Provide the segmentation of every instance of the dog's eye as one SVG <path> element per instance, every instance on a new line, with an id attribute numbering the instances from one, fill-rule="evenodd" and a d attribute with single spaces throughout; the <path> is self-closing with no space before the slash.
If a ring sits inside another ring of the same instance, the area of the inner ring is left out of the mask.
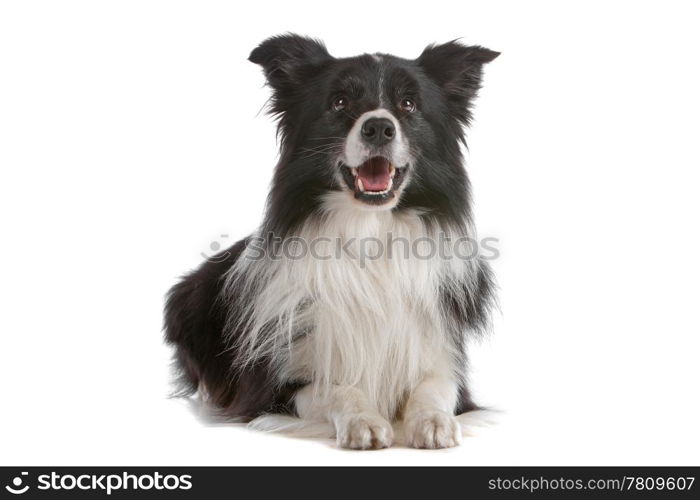
<path id="1" fill-rule="evenodd" d="M 401 110 L 405 111 L 410 113 L 415 111 L 416 107 L 416 106 L 415 102 L 411 99 L 407 98 L 405 98 L 401 100 L 400 105 Z"/>
<path id="2" fill-rule="evenodd" d="M 346 108 L 348 104 L 348 100 L 347 98 L 343 96 L 339 96 L 333 101 L 332 108 L 334 111 L 338 111 L 342 110 Z"/>

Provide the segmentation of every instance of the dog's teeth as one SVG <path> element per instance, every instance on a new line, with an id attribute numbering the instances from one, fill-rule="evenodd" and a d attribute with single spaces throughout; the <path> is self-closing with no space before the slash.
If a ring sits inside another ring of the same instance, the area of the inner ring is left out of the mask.
<path id="1" fill-rule="evenodd" d="M 351 167 L 350 170 L 353 176 L 357 177 L 358 173 L 358 168 L 356 167 Z"/>
<path id="2" fill-rule="evenodd" d="M 393 178 L 395 174 L 395 169 L 394 165 L 391 165 L 390 168 L 390 177 Z"/>
<path id="3" fill-rule="evenodd" d="M 393 175 L 392 178 L 389 179 L 389 182 L 387 187 L 384 192 L 385 193 L 389 192 L 392 189 L 393 185 Z"/>
<path id="4" fill-rule="evenodd" d="M 365 191 L 361 178 L 357 178 L 357 183 L 359 191 L 364 193 Z"/>

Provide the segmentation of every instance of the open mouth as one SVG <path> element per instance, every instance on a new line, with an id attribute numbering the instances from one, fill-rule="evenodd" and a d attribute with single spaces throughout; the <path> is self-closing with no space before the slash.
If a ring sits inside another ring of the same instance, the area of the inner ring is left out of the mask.
<path id="1" fill-rule="evenodd" d="M 342 166 L 343 177 L 350 189 L 354 191 L 354 198 L 372 204 L 383 204 L 393 199 L 396 195 L 396 191 L 403 181 L 405 175 L 406 167 L 395 167 L 386 157 L 376 156 L 369 159 L 357 167 Z"/>

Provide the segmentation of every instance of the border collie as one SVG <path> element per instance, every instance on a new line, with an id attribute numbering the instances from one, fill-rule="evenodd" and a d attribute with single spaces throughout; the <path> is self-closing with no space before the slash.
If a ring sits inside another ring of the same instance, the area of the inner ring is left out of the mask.
<path id="1" fill-rule="evenodd" d="M 476 409 L 466 385 L 466 342 L 487 327 L 494 299 L 492 274 L 484 259 L 432 251 L 438 242 L 476 241 L 470 206 L 470 185 L 463 163 L 464 127 L 470 123 L 472 103 L 480 86 L 483 66 L 498 56 L 497 52 L 456 42 L 428 46 L 417 59 L 409 60 L 381 53 L 345 58 L 332 57 L 322 42 L 290 33 L 267 39 L 251 52 L 249 60 L 261 66 L 272 92 L 270 111 L 278 120 L 281 155 L 275 170 L 265 215 L 257 232 L 203 263 L 170 290 L 165 309 L 165 338 L 174 348 L 184 394 L 197 392 L 226 415 L 262 428 L 275 427 L 270 422 L 294 422 L 310 426 L 321 422 L 332 429 L 339 446 L 356 449 L 388 448 L 394 439 L 392 422 L 400 424 L 407 445 L 419 448 L 443 448 L 458 445 L 462 434 L 456 415 Z"/>

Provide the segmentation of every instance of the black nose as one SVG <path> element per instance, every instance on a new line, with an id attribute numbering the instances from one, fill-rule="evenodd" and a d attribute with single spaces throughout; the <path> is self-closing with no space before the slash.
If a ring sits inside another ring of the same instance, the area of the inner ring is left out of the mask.
<path id="1" fill-rule="evenodd" d="M 393 123 L 391 120 L 384 118 L 369 118 L 362 124 L 361 133 L 364 140 L 371 145 L 380 146 L 387 144 L 394 138 L 396 131 Z"/>

